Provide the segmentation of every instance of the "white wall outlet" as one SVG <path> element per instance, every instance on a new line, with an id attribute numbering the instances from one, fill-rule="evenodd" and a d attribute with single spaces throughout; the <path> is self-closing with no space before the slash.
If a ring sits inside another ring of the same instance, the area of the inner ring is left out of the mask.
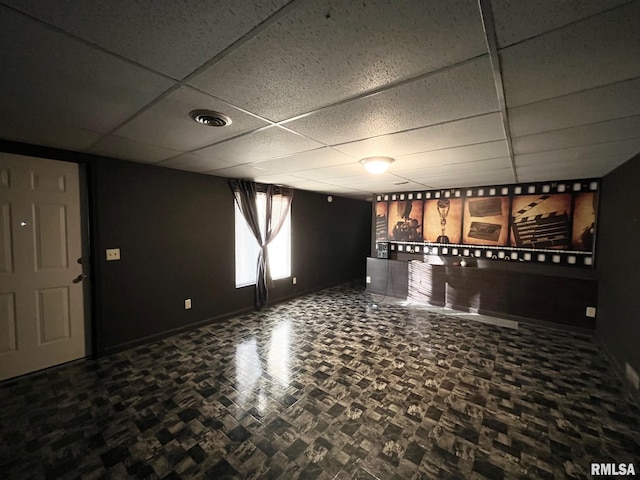
<path id="1" fill-rule="evenodd" d="M 596 308 L 594 307 L 587 307 L 586 310 L 586 316 L 588 317 L 595 318 L 596 316 Z"/>
<path id="2" fill-rule="evenodd" d="M 625 363 L 625 376 L 627 379 L 633 386 L 636 390 L 640 389 L 640 379 L 636 371 L 627 363 Z"/>
<path id="3" fill-rule="evenodd" d="M 297 284 L 297 277 L 292 277 L 292 284 L 295 285 Z"/>
<path id="4" fill-rule="evenodd" d="M 369 284 L 370 284 L 372 280 L 371 281 L 371 276 L 366 276 L 366 283 Z"/>
<path id="5" fill-rule="evenodd" d="M 191 309 L 192 307 L 192 300 L 190 299 L 185 299 L 184 304 L 184 308 L 187 309 Z"/>
<path id="6" fill-rule="evenodd" d="M 109 261 L 120 260 L 120 249 L 118 248 L 113 248 L 111 249 L 106 249 L 106 260 Z"/>

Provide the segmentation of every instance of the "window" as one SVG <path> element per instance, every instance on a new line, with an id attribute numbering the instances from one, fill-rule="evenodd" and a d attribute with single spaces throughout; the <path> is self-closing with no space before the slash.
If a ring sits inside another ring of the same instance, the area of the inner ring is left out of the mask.
<path id="1" fill-rule="evenodd" d="M 236 278 L 236 288 L 256 284 L 256 269 L 259 250 L 259 245 L 249 228 L 237 204 L 234 201 L 235 211 L 235 256 Z M 291 277 L 291 216 L 289 212 L 280 231 L 274 240 L 269 244 L 268 249 L 271 277 L 275 279 Z M 266 204 L 266 195 L 258 192 L 257 199 L 261 233 L 266 229 L 264 223 Z M 273 196 L 272 210 L 277 212 L 286 207 L 287 202 L 282 201 L 282 196 Z M 274 217 L 279 216 L 275 213 Z"/>

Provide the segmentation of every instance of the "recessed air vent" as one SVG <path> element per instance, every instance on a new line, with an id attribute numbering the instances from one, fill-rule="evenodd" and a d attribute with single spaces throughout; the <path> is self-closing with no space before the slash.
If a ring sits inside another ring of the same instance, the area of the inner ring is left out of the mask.
<path id="1" fill-rule="evenodd" d="M 189 114 L 192 119 L 197 122 L 203 125 L 213 127 L 224 127 L 229 125 L 233 122 L 228 116 L 221 113 L 209 110 L 194 110 Z"/>

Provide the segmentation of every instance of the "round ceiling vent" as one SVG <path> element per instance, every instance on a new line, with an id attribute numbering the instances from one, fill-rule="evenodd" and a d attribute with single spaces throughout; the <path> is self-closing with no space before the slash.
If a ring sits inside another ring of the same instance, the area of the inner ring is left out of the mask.
<path id="1" fill-rule="evenodd" d="M 192 119 L 201 124 L 212 127 L 222 127 L 230 125 L 233 121 L 229 117 L 221 113 L 209 110 L 194 110 L 189 114 Z"/>

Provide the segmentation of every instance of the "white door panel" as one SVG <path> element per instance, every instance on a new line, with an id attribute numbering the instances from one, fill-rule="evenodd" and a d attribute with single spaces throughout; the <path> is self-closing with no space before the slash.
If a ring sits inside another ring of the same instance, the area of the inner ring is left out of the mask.
<path id="1" fill-rule="evenodd" d="M 86 353 L 82 285 L 72 281 L 82 274 L 82 265 L 77 261 L 82 257 L 78 166 L 76 164 L 0 153 L 0 380 L 6 379 L 84 357 Z"/>

